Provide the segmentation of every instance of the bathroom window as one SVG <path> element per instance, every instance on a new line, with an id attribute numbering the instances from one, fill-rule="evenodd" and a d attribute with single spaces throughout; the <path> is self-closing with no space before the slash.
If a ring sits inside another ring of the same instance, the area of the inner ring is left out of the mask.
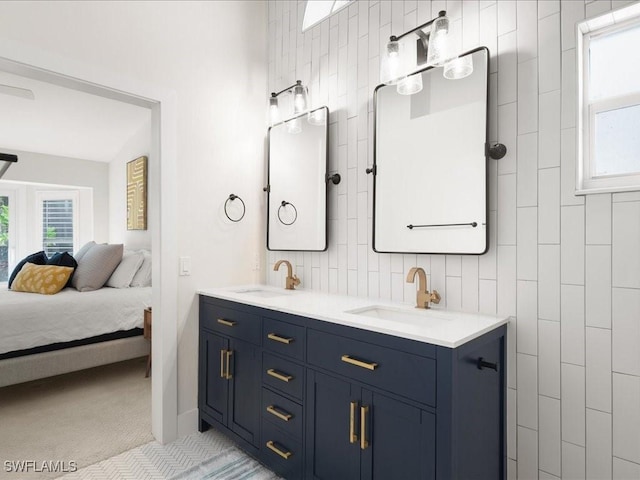
<path id="1" fill-rule="evenodd" d="M 302 33 L 319 23 L 326 18 L 337 12 L 348 5 L 353 0 L 308 0 L 306 4 L 305 9 L 302 28 Z"/>
<path id="2" fill-rule="evenodd" d="M 577 194 L 640 190 L 640 90 L 640 50 L 634 46 L 640 45 L 640 3 L 582 22 L 578 26 L 578 103 L 579 107 L 578 124 L 578 161 Z"/>

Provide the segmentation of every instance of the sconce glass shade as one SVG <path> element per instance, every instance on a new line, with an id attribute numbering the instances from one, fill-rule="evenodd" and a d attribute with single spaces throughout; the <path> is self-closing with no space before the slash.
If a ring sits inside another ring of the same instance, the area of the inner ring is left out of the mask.
<path id="1" fill-rule="evenodd" d="M 443 74 L 445 78 L 453 80 L 465 78 L 473 73 L 473 66 L 472 55 L 466 55 L 461 57 L 456 58 L 446 63 L 444 67 Z"/>
<path id="2" fill-rule="evenodd" d="M 286 121 L 287 132 L 291 134 L 298 134 L 302 132 L 301 117 L 297 117 L 290 120 Z"/>
<path id="3" fill-rule="evenodd" d="M 309 113 L 307 119 L 308 123 L 312 125 L 320 126 L 324 126 L 326 123 L 326 111 L 324 108 L 320 108 Z"/>
<path id="4" fill-rule="evenodd" d="M 272 96 L 269 100 L 269 109 L 270 121 L 272 125 L 277 124 L 280 118 L 280 114 L 278 105 L 278 101 L 276 97 Z"/>
<path id="5" fill-rule="evenodd" d="M 380 81 L 387 85 L 395 83 L 402 75 L 402 64 L 403 66 L 400 43 L 396 40 L 391 40 L 387 45 L 386 52 L 382 57 L 380 75 Z"/>
<path id="6" fill-rule="evenodd" d="M 432 66 L 441 67 L 455 56 L 452 52 L 453 50 L 452 42 L 449 33 L 449 21 L 442 11 L 441 15 L 434 20 L 431 27 L 427 56 L 427 66 Z"/>
<path id="7" fill-rule="evenodd" d="M 411 95 L 420 92 L 423 88 L 422 73 L 417 73 L 403 78 L 397 85 L 397 92 L 402 95 Z"/>
<path id="8" fill-rule="evenodd" d="M 307 110 L 308 106 L 308 96 L 307 87 L 303 86 L 299 80 L 292 90 L 293 98 L 293 114 L 296 115 L 301 113 Z"/>

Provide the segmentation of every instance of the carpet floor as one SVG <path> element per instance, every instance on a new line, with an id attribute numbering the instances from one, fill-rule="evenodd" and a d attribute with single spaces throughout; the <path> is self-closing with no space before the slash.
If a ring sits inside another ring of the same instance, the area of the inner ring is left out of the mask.
<path id="1" fill-rule="evenodd" d="M 39 471 L 43 469 L 43 462 L 75 462 L 78 468 L 82 468 L 152 441 L 150 412 L 151 408 L 151 378 L 144 378 L 146 358 L 132 360 L 12 386 L 0 388 L 0 479 L 46 479 L 60 477 L 60 472 L 35 472 L 33 467 L 29 473 L 8 472 L 7 462 L 35 461 Z"/>

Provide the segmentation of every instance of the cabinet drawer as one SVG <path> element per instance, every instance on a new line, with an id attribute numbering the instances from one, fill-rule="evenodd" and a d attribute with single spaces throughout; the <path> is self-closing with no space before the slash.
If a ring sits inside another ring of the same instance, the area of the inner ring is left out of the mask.
<path id="1" fill-rule="evenodd" d="M 302 439 L 302 431 L 303 427 L 302 414 L 302 406 L 290 400 L 267 389 L 263 388 L 262 393 L 262 417 L 276 425 L 283 431 L 300 440 Z"/>
<path id="2" fill-rule="evenodd" d="M 431 359 L 345 337 L 309 329 L 307 333 L 307 358 L 309 363 L 399 395 L 407 397 L 428 405 L 435 406 L 436 400 L 436 361 Z"/>
<path id="3" fill-rule="evenodd" d="M 203 327 L 220 333 L 224 335 L 240 339 L 259 345 L 261 340 L 261 317 L 238 310 L 231 309 L 204 302 L 201 302 L 200 320 Z"/>
<path id="4" fill-rule="evenodd" d="M 263 383 L 268 385 L 295 398 L 301 399 L 304 385 L 304 367 L 303 367 L 292 362 L 264 352 L 263 357 L 263 370 L 262 377 Z"/>
<path id="5" fill-rule="evenodd" d="M 302 479 L 302 474 L 303 456 L 302 443 L 281 431 L 271 423 L 263 419 L 262 426 L 262 440 L 261 449 L 265 463 L 278 474 L 288 479 Z"/>
<path id="6" fill-rule="evenodd" d="M 302 361 L 304 357 L 304 348 L 305 336 L 304 327 L 268 318 L 264 318 L 263 327 L 263 344 L 266 349 L 277 353 L 295 358 Z"/>

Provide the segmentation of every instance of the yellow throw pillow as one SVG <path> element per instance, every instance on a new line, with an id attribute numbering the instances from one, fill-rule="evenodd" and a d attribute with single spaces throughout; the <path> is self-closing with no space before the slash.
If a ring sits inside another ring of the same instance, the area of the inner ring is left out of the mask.
<path id="1" fill-rule="evenodd" d="M 66 267 L 54 265 L 38 265 L 30 263 L 26 263 L 20 271 L 13 282 L 11 290 L 23 292 L 27 292 L 45 294 L 55 294 L 64 288 L 74 269 L 71 267 Z"/>

